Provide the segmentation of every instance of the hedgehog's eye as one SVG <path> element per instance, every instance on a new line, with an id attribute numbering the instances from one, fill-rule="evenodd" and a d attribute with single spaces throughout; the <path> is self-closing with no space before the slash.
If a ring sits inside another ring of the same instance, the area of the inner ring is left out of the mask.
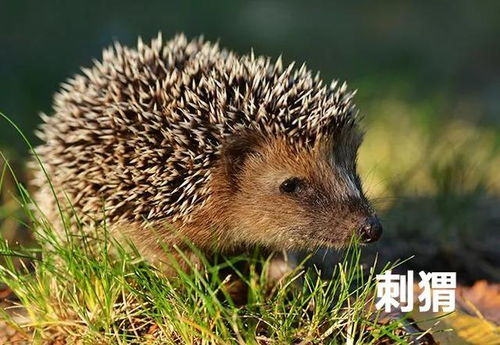
<path id="1" fill-rule="evenodd" d="M 290 178 L 285 180 L 280 186 L 280 192 L 286 194 L 292 194 L 296 193 L 300 190 L 302 183 L 301 179 L 294 177 L 295 178 Z"/>

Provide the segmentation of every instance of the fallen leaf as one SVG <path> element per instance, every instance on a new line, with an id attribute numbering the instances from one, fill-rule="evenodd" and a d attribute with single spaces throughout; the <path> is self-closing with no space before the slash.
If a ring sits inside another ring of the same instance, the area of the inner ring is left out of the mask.
<path id="1" fill-rule="evenodd" d="M 477 282 L 471 287 L 464 287 L 460 286 L 457 288 L 456 295 L 457 306 L 470 315 L 481 317 L 496 324 L 497 326 L 500 325 L 500 284 L 493 284 L 482 280 Z"/>

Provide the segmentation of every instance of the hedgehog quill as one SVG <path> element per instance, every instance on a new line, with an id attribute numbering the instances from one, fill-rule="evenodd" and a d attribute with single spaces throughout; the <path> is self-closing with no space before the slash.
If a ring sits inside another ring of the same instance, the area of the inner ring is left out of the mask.
<path id="1" fill-rule="evenodd" d="M 259 246 L 274 250 L 311 250 L 320 246 L 343 247 L 357 233 L 365 243 L 377 240 L 381 233 L 381 225 L 364 194 L 356 168 L 357 151 L 362 139 L 357 113 L 346 85 L 334 82 L 329 86 L 305 67 L 284 66 L 280 58 L 275 61 L 254 54 L 238 55 L 201 38 L 189 41 L 181 34 L 164 44 L 160 35 L 148 45 L 139 40 L 136 48 L 127 48 L 117 43 L 103 52 L 102 60 L 67 81 L 54 97 L 53 114 L 45 115 L 38 134 L 43 143 L 36 150 L 44 165 L 64 212 L 78 217 L 89 228 L 105 221 L 113 236 L 131 240 L 144 256 L 154 262 L 166 260 L 163 245 L 183 247 L 183 236 L 205 252 L 223 252 Z M 55 224 L 60 223 L 58 207 L 44 174 L 39 168 L 34 181 L 38 190 L 34 198 L 47 218 Z"/>

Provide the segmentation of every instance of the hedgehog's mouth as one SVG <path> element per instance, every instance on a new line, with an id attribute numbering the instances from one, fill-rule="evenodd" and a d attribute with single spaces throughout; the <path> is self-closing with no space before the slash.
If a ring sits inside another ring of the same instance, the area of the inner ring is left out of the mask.
<path id="1" fill-rule="evenodd" d="M 367 218 L 358 230 L 357 236 L 359 236 L 360 242 L 364 244 L 376 242 L 381 237 L 383 230 L 382 226 L 377 216 L 374 215 Z"/>
<path id="2" fill-rule="evenodd" d="M 339 249 L 345 248 L 354 243 L 363 245 L 376 242 L 380 239 L 383 230 L 381 224 L 376 216 L 373 216 L 366 219 L 356 232 L 352 232 L 348 235 L 343 233 L 339 234 L 341 235 L 333 233 L 326 235 L 317 232 L 314 236 L 314 241 L 321 247 L 331 247 Z"/>

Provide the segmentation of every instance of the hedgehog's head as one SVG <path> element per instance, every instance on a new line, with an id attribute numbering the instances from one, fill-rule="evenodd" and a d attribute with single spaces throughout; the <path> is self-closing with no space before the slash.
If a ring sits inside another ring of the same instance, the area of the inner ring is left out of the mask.
<path id="1" fill-rule="evenodd" d="M 228 207 L 234 231 L 232 235 L 235 240 L 244 243 L 252 242 L 277 249 L 309 249 L 320 246 L 341 247 L 348 244 L 354 235 L 358 235 L 362 242 L 374 242 L 380 237 L 382 228 L 373 210 L 364 195 L 359 177 L 356 171 L 356 156 L 362 137 L 357 130 L 352 128 L 348 131 L 339 130 L 333 135 L 317 139 L 313 145 L 307 145 L 282 138 L 248 134 L 239 136 L 227 144 L 223 151 L 223 158 L 227 187 L 229 191 Z"/>

